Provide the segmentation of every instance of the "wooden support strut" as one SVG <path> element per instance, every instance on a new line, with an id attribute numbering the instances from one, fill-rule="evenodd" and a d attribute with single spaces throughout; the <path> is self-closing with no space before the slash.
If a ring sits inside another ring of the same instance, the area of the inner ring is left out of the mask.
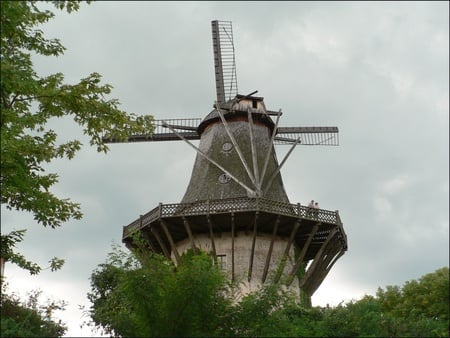
<path id="1" fill-rule="evenodd" d="M 262 197 L 261 194 L 260 184 L 258 163 L 257 158 L 255 139 L 253 133 L 253 126 L 254 126 L 252 114 L 250 109 L 248 109 L 249 132 L 250 136 L 251 147 L 252 159 L 253 167 L 253 171 L 255 179 L 255 186 L 256 192 L 258 197 Z"/>
<path id="2" fill-rule="evenodd" d="M 290 237 L 285 250 L 284 255 L 287 256 L 289 255 L 290 248 L 294 240 L 295 236 L 296 233 L 300 225 L 300 219 L 298 219 L 295 223 L 293 229 L 292 229 Z"/>
<path id="3" fill-rule="evenodd" d="M 220 108 L 219 104 L 216 103 L 217 107 L 217 111 L 223 124 L 228 135 L 244 167 L 250 179 L 255 187 L 256 187 L 256 182 L 254 177 L 248 166 L 247 162 L 246 162 L 244 157 L 239 146 L 236 141 L 229 128 L 228 124 L 221 111 Z"/>
<path id="4" fill-rule="evenodd" d="M 195 245 L 194 239 L 189 223 L 187 219 L 183 215 L 182 220 L 183 218 L 183 223 L 189 238 L 194 255 L 198 254 L 197 253 L 197 249 Z"/>
<path id="5" fill-rule="evenodd" d="M 288 286 L 291 284 L 301 265 L 303 261 L 307 251 L 311 243 L 313 238 L 319 227 L 320 223 L 316 223 L 313 227 L 310 234 L 309 235 L 307 240 L 302 249 L 296 262 L 289 275 Z"/>
<path id="6" fill-rule="evenodd" d="M 313 273 L 320 260 L 321 259 L 325 249 L 328 244 L 337 232 L 337 228 L 334 228 L 328 235 L 326 241 L 324 242 L 314 258 L 312 263 L 302 278 L 299 282 L 299 287 L 303 287 L 306 283 L 306 282 Z"/>
<path id="7" fill-rule="evenodd" d="M 276 235 L 280 221 L 280 215 L 278 215 L 274 226 L 271 238 L 271 240 L 269 248 L 267 255 L 265 264 L 262 277 L 262 283 L 264 283 L 266 279 L 271 258 L 273 249 L 274 241 L 275 241 Z"/>
<path id="8" fill-rule="evenodd" d="M 259 213 L 260 212 L 256 212 L 255 215 L 254 219 L 253 234 L 252 246 L 251 251 L 249 264 L 248 277 L 248 282 L 250 282 L 252 275 L 253 264 L 255 247 L 257 234 L 257 224 Z"/>
<path id="9" fill-rule="evenodd" d="M 172 237 L 166 225 L 165 221 L 162 220 L 164 219 L 160 219 L 160 223 L 162 228 L 165 233 L 171 247 L 171 249 L 175 257 L 176 263 L 179 264 L 180 264 L 180 258 L 179 254 Z"/>
<path id="10" fill-rule="evenodd" d="M 275 178 L 280 171 L 282 167 L 294 149 L 300 141 L 300 137 L 299 136 L 288 152 L 278 167 L 274 172 L 270 178 L 264 190 L 264 195 L 267 193 L 271 186 Z"/>
<path id="11" fill-rule="evenodd" d="M 152 252 L 156 253 L 157 251 L 152 242 L 150 236 L 147 231 L 144 230 L 146 229 L 142 229 L 141 232 L 143 237 L 146 241 Z"/>
<path id="12" fill-rule="evenodd" d="M 231 274 L 232 278 L 232 281 L 234 281 L 235 277 L 235 234 L 235 217 L 234 213 L 231 213 L 231 238 L 232 240 L 231 245 L 231 249 L 232 269 Z"/>
<path id="13" fill-rule="evenodd" d="M 170 253 L 162 240 L 157 229 L 152 226 L 150 229 L 152 234 L 154 235 L 163 252 L 166 257 L 166 258 L 171 259 Z"/>
<path id="14" fill-rule="evenodd" d="M 334 264 L 345 252 L 340 250 L 340 251 L 332 253 L 334 254 L 329 255 L 330 257 L 326 259 L 324 263 L 327 265 L 324 269 L 321 269 L 320 273 L 316 280 L 311 285 L 308 289 L 310 294 L 313 294 L 320 285 L 321 283 L 325 278 L 331 269 L 331 268 Z"/>
<path id="15" fill-rule="evenodd" d="M 266 154 L 266 158 L 265 159 L 263 168 L 259 184 L 259 189 L 261 189 L 264 179 L 268 164 L 270 156 L 270 155 L 272 151 L 274 139 L 276 134 L 279 121 L 281 114 L 282 114 L 281 109 L 280 110 L 277 115 L 275 126 L 272 132 L 271 140 L 269 144 L 268 150 Z"/>
<path id="16" fill-rule="evenodd" d="M 212 250 L 213 254 L 214 262 L 217 263 L 217 257 L 215 245 L 213 229 L 212 223 L 211 219 L 209 215 L 207 215 L 207 219 L 209 232 L 211 241 Z"/>
<path id="17" fill-rule="evenodd" d="M 168 128 L 180 138 L 197 151 L 198 155 L 199 154 L 226 174 L 237 183 L 243 187 L 248 193 L 252 195 L 256 195 L 256 191 L 252 189 L 247 186 L 228 171 L 215 161 L 193 144 L 184 137 L 174 129 L 168 125 L 166 124 L 168 123 L 163 122 L 162 125 Z"/>
<path id="18" fill-rule="evenodd" d="M 155 248 L 152 243 L 151 239 L 147 231 L 146 232 L 144 228 L 143 230 L 143 217 L 144 216 L 140 215 L 139 220 L 139 228 L 143 238 L 145 239 L 151 251 L 156 252 L 157 252 Z"/>
<path id="19" fill-rule="evenodd" d="M 282 257 L 282 262 L 281 260 L 280 265 L 276 274 L 274 281 L 276 283 L 278 282 L 281 276 L 285 266 L 287 258 L 288 258 L 290 249 L 295 237 L 297 231 L 300 225 L 301 220 L 297 219 L 292 229 L 290 237 L 286 246 L 285 251 Z"/>
<path id="20" fill-rule="evenodd" d="M 319 287 L 327 273 L 326 268 L 332 259 L 336 254 L 334 250 L 336 247 L 333 242 L 329 242 L 322 255 L 319 259 L 319 263 L 316 266 L 313 272 L 305 282 L 305 283 L 302 287 L 303 290 L 309 294 L 313 294 L 315 290 Z"/>

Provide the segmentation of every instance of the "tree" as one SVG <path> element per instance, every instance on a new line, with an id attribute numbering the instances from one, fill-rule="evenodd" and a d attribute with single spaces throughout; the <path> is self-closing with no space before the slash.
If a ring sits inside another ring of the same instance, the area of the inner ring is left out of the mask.
<path id="1" fill-rule="evenodd" d="M 281 284 L 270 283 L 238 300 L 238 286 L 230 282 L 214 262 L 209 254 L 200 251 L 195 256 L 191 250 L 182 255 L 180 264 L 175 266 L 173 262 L 161 255 L 149 252 L 138 235 L 133 242 L 141 244 L 128 254 L 118 246 L 114 247 L 106 262 L 98 266 L 91 276 L 91 292 L 87 295 L 92 305 L 86 312 L 91 319 L 88 325 L 115 336 L 149 337 L 154 336 L 218 336 L 222 337 L 253 336 L 322 336 L 314 326 L 321 314 L 319 309 L 305 309 L 299 306 L 297 298 L 282 289 Z"/>
<path id="2" fill-rule="evenodd" d="M 281 283 L 270 282 L 262 286 L 259 290 L 252 292 L 244 297 L 227 310 L 227 320 L 230 324 L 224 325 L 223 330 L 227 336 L 236 337 L 313 337 L 315 336 L 322 337 L 320 330 L 316 325 L 317 321 L 321 318 L 321 311 L 317 308 L 306 308 L 300 305 L 298 297 L 284 288 Z"/>
<path id="3" fill-rule="evenodd" d="M 43 165 L 57 158 L 72 159 L 83 144 L 77 139 L 58 144 L 56 132 L 49 127 L 49 120 L 61 118 L 72 118 L 90 139 L 90 144 L 97 147 L 98 152 L 107 152 L 108 148 L 101 138 L 106 135 L 119 139 L 125 138 L 132 133 L 147 134 L 152 132 L 152 117 L 129 114 L 119 109 L 119 101 L 108 97 L 112 88 L 109 84 L 101 84 L 101 75 L 93 73 L 74 84 L 64 84 L 64 75 L 60 73 L 44 76 L 37 74 L 33 68 L 32 55 L 61 56 L 65 49 L 58 39 L 46 39 L 39 26 L 54 17 L 53 11 L 39 9 L 42 2 L 28 1 L 1 1 L 1 80 L 0 93 L 1 117 L 0 122 L 1 136 L 1 203 L 8 208 L 32 213 L 37 223 L 54 228 L 71 219 L 81 219 L 82 213 L 79 204 L 68 199 L 56 197 L 49 189 L 58 182 L 58 174 L 46 172 Z M 79 9 L 79 2 L 71 1 L 51 1 L 55 8 L 70 13 Z M 12 249 L 4 246 L 9 242 L 2 237 L 2 253 L 10 252 L 6 258 L 15 263 L 20 260 Z"/>
<path id="4" fill-rule="evenodd" d="M 182 256 L 181 263 L 177 266 L 163 256 L 136 249 L 133 254 L 127 253 L 116 246 L 108 256 L 107 261 L 96 269 L 91 276 L 91 292 L 87 295 L 92 304 L 88 312 L 89 316 L 93 319 L 90 325 L 103 330 L 108 334 L 119 336 L 149 337 L 156 336 L 207 336 L 216 335 L 219 329 L 223 324 L 223 318 L 228 312 L 231 303 L 228 286 L 225 277 L 213 262 L 210 256 L 204 253 L 194 255 L 190 252 Z"/>
<path id="5" fill-rule="evenodd" d="M 118 246 L 114 247 L 106 262 L 100 265 L 91 275 L 91 292 L 87 295 L 92 304 L 87 313 L 92 320 L 90 325 L 114 335 L 143 337 L 158 336 L 196 336 L 251 337 L 255 336 L 288 337 L 449 337 L 449 269 L 446 267 L 400 286 L 387 286 L 385 290 L 380 288 L 375 296 L 366 295 L 362 299 L 333 307 L 303 307 L 296 296 L 286 291 L 280 282 L 266 283 L 258 290 L 238 299 L 238 285 L 232 284 L 217 268 L 209 254 L 203 253 L 195 255 L 190 251 L 182 256 L 181 264 L 177 266 L 163 256 L 149 252 L 141 238 L 137 235 L 134 240 L 138 247 L 127 253 Z"/>
<path id="6" fill-rule="evenodd" d="M 444 267 L 421 277 L 417 280 L 408 281 L 402 286 L 388 286 L 384 289 L 379 288 L 375 297 L 371 296 L 365 296 L 360 300 L 328 309 L 324 313 L 324 317 L 320 324 L 323 328 L 324 336 L 335 337 L 359 337 L 363 336 L 384 337 L 449 337 L 449 267 Z"/>
<path id="7" fill-rule="evenodd" d="M 388 335 L 403 336 L 423 336 L 448 337 L 450 332 L 449 319 L 449 301 L 450 297 L 449 268 L 444 267 L 432 273 L 427 274 L 416 280 L 407 281 L 401 288 L 394 286 L 389 286 L 384 290 L 379 288 L 377 292 L 377 296 L 386 319 L 383 322 Z"/>
<path id="8" fill-rule="evenodd" d="M 41 295 L 40 290 L 29 293 L 27 301 L 21 301 L 17 295 L 8 293 L 6 289 L 6 284 L 2 282 L 1 303 L 1 337 L 60 337 L 65 333 L 67 328 L 60 321 L 53 320 L 53 314 L 55 310 L 63 310 L 65 306 L 64 302 L 59 302 L 48 300 L 45 305 L 39 305 L 39 299 Z"/>

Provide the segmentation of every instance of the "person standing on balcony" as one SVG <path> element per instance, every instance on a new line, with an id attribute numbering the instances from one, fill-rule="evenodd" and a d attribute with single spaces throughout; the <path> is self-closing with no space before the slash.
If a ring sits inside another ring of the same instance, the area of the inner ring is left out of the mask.
<path id="1" fill-rule="evenodd" d="M 311 200 L 308 205 L 308 210 L 307 215 L 310 216 L 313 214 L 313 210 L 312 210 L 314 207 L 314 200 Z"/>
<path id="2" fill-rule="evenodd" d="M 318 208 L 319 210 L 319 205 L 317 201 L 315 202 L 314 203 L 314 207 L 312 208 L 316 209 L 318 209 L 314 211 L 314 215 L 317 219 L 319 211 Z"/>

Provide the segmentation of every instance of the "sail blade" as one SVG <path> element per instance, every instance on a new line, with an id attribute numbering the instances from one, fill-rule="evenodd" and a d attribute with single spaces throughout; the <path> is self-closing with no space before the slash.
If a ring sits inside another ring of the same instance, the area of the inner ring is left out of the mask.
<path id="1" fill-rule="evenodd" d="M 339 132 L 337 127 L 279 127 L 275 138 L 273 143 L 280 145 L 294 144 L 300 136 L 300 145 L 316 145 L 339 146 Z"/>
<path id="2" fill-rule="evenodd" d="M 151 135 L 131 135 L 125 139 L 116 139 L 113 137 L 104 137 L 102 142 L 109 143 L 143 142 L 168 141 L 179 141 L 180 138 L 166 126 L 178 130 L 182 130 L 178 133 L 188 140 L 199 140 L 200 136 L 197 131 L 197 128 L 201 121 L 201 118 L 191 118 L 189 119 L 177 119 L 155 120 L 153 121 L 155 129 Z"/>
<path id="3" fill-rule="evenodd" d="M 233 40 L 232 21 L 221 21 L 215 20 L 211 22 L 212 28 L 212 35 L 216 84 L 217 102 L 221 105 L 237 96 L 237 87 L 236 68 L 234 44 Z"/>

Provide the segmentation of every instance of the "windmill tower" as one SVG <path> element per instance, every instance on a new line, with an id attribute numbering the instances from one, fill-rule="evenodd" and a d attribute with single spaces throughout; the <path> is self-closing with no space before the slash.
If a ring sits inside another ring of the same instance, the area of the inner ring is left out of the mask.
<path id="1" fill-rule="evenodd" d="M 313 209 L 290 202 L 284 188 L 280 170 L 297 145 L 338 145 L 338 127 L 278 127 L 282 113 L 265 109 L 264 98 L 255 96 L 256 92 L 245 95 L 238 95 L 232 25 L 229 21 L 212 21 L 212 28 L 217 100 L 211 112 L 202 119 L 197 118 L 168 120 L 155 120 L 156 129 L 152 135 L 131 135 L 128 142 L 183 140 L 197 152 L 189 184 L 181 202 L 173 204 L 160 204 L 123 228 L 123 241 L 129 248 L 133 247 L 133 234 L 140 232 L 147 242 L 150 250 L 162 254 L 178 263 L 182 254 L 190 249 L 207 251 L 232 279 L 241 282 L 243 293 L 254 290 L 267 281 L 283 279 L 288 287 L 303 295 L 302 299 L 307 302 L 322 282 L 334 264 L 347 250 L 347 239 L 338 212 L 321 209 Z M 279 164 L 274 145 L 290 145 L 290 149 Z M 112 137 L 104 142 L 117 142 Z M 198 147 L 190 141 L 199 140 Z"/>

